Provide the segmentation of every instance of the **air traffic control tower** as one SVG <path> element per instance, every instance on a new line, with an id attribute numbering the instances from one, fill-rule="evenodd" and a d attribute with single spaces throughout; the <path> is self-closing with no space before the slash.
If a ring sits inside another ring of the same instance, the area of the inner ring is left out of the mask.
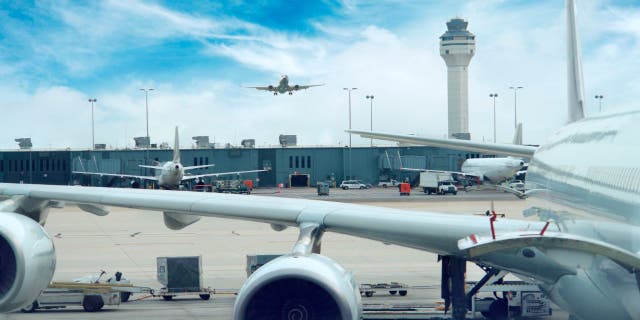
<path id="1" fill-rule="evenodd" d="M 453 138 L 469 140 L 470 138 L 468 116 L 468 66 L 475 52 L 475 35 L 469 32 L 467 29 L 468 22 L 460 18 L 454 18 L 446 23 L 448 29 L 440 38 L 440 54 L 447 64 L 448 82 L 448 137 Z"/>

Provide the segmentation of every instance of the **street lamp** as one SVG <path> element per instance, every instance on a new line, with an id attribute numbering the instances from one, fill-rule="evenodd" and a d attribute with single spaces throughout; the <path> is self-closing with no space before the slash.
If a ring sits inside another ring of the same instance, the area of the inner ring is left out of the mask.
<path id="1" fill-rule="evenodd" d="M 372 125 L 372 104 L 374 97 L 373 95 L 368 95 L 367 94 L 366 99 L 370 99 L 370 131 L 373 132 Z M 373 146 L 372 139 L 372 137 L 370 141 L 371 147 Z"/>
<path id="2" fill-rule="evenodd" d="M 489 95 L 492 99 L 493 97 L 493 139 L 495 144 L 496 142 L 496 107 L 495 102 L 498 95 L 497 93 L 492 93 Z"/>
<path id="3" fill-rule="evenodd" d="M 92 128 L 92 145 L 91 149 L 94 150 L 95 150 L 95 146 L 94 131 L 94 103 L 98 101 L 97 100 L 96 98 L 91 98 L 87 100 L 91 103 L 91 110 Z"/>
<path id="4" fill-rule="evenodd" d="M 352 141 L 352 137 L 351 128 L 352 130 L 351 121 L 351 91 L 356 90 L 358 89 L 356 88 L 346 88 L 346 87 L 342 89 L 348 91 L 348 93 L 349 101 L 348 99 L 349 105 L 348 111 L 349 113 L 349 131 L 350 129 L 349 136 L 349 170 L 348 174 L 350 179 L 352 178 L 351 175 L 351 155 Z"/>
<path id="5" fill-rule="evenodd" d="M 602 110 L 602 99 L 605 97 L 602 95 L 595 95 L 595 99 L 598 99 L 599 101 L 599 112 L 603 111 Z"/>
<path id="6" fill-rule="evenodd" d="M 149 128 L 148 123 L 149 125 L 148 118 L 148 92 L 155 90 L 152 88 L 141 88 L 140 90 L 145 92 L 145 96 L 146 116 L 146 129 L 147 147 L 148 149 L 150 146 Z"/>
<path id="7" fill-rule="evenodd" d="M 514 90 L 514 128 L 517 128 L 517 90 L 519 89 L 523 89 L 523 87 L 522 86 L 519 86 L 515 87 L 510 87 L 508 88 Z"/>

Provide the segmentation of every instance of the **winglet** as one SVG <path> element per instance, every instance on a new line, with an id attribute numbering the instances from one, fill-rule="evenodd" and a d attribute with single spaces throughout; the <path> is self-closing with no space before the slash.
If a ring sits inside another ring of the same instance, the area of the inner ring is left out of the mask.
<path id="1" fill-rule="evenodd" d="M 178 128 L 176 125 L 175 130 L 174 150 L 173 155 L 173 161 L 174 163 L 178 163 L 180 162 L 180 158 L 179 139 Z"/>
<path id="2" fill-rule="evenodd" d="M 574 0 L 567 0 L 566 4 L 567 18 L 567 59 L 568 65 L 567 76 L 568 82 L 568 124 L 584 118 L 584 93 L 582 67 L 579 41 L 577 33 L 576 18 L 576 8 Z"/>
<path id="3" fill-rule="evenodd" d="M 522 123 L 518 123 L 516 129 L 515 134 L 514 132 L 513 143 L 515 145 L 522 145 L 523 140 L 522 137 Z"/>

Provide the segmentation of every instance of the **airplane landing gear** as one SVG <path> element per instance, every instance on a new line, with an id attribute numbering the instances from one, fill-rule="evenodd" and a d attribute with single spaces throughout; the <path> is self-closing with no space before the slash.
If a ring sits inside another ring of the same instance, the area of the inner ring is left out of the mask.
<path id="1" fill-rule="evenodd" d="M 290 95 L 294 94 L 290 91 L 289 94 Z"/>
<path id="2" fill-rule="evenodd" d="M 274 92 L 273 95 L 276 96 L 279 94 L 276 92 Z"/>

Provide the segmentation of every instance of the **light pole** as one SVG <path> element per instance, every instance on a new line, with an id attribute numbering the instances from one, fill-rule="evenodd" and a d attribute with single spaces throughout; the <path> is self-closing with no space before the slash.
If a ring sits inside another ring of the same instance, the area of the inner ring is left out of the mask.
<path id="1" fill-rule="evenodd" d="M 146 116 L 146 132 L 147 144 L 148 142 L 147 148 L 151 147 L 150 146 L 149 128 L 148 123 L 149 125 L 148 118 L 148 92 L 155 90 L 152 88 L 141 88 L 140 90 L 145 92 L 145 96 Z"/>
<path id="2" fill-rule="evenodd" d="M 522 86 L 519 86 L 515 87 L 510 87 L 508 88 L 514 90 L 514 128 L 517 128 L 517 90 L 519 89 L 523 89 L 523 87 Z"/>
<path id="3" fill-rule="evenodd" d="M 372 104 L 374 97 L 373 95 L 368 95 L 367 94 L 366 99 L 370 99 L 370 131 L 373 132 L 372 125 L 373 124 L 372 119 Z M 372 139 L 371 137 L 370 143 L 371 147 L 373 146 Z"/>
<path id="4" fill-rule="evenodd" d="M 348 106 L 348 110 L 349 114 L 348 113 L 349 119 L 349 130 L 353 129 L 352 128 L 351 123 L 351 91 L 356 90 L 358 89 L 356 88 L 346 88 L 346 87 L 342 89 L 348 91 L 348 102 L 349 102 Z M 352 134 L 353 133 L 349 132 L 349 172 L 348 170 L 349 179 L 352 179 L 351 174 L 351 158 L 352 138 Z"/>
<path id="5" fill-rule="evenodd" d="M 489 95 L 492 99 L 493 97 L 493 138 L 495 144 L 496 142 L 496 107 L 495 102 L 498 95 L 497 93 L 492 93 Z"/>
<path id="6" fill-rule="evenodd" d="M 91 110 L 92 128 L 92 143 L 91 150 L 95 150 L 94 128 L 94 103 L 98 101 L 97 100 L 96 98 L 91 98 L 87 100 L 91 103 Z"/>
<path id="7" fill-rule="evenodd" d="M 595 99 L 598 99 L 599 101 L 599 112 L 603 111 L 602 110 L 602 99 L 605 97 L 602 95 L 595 95 Z"/>

